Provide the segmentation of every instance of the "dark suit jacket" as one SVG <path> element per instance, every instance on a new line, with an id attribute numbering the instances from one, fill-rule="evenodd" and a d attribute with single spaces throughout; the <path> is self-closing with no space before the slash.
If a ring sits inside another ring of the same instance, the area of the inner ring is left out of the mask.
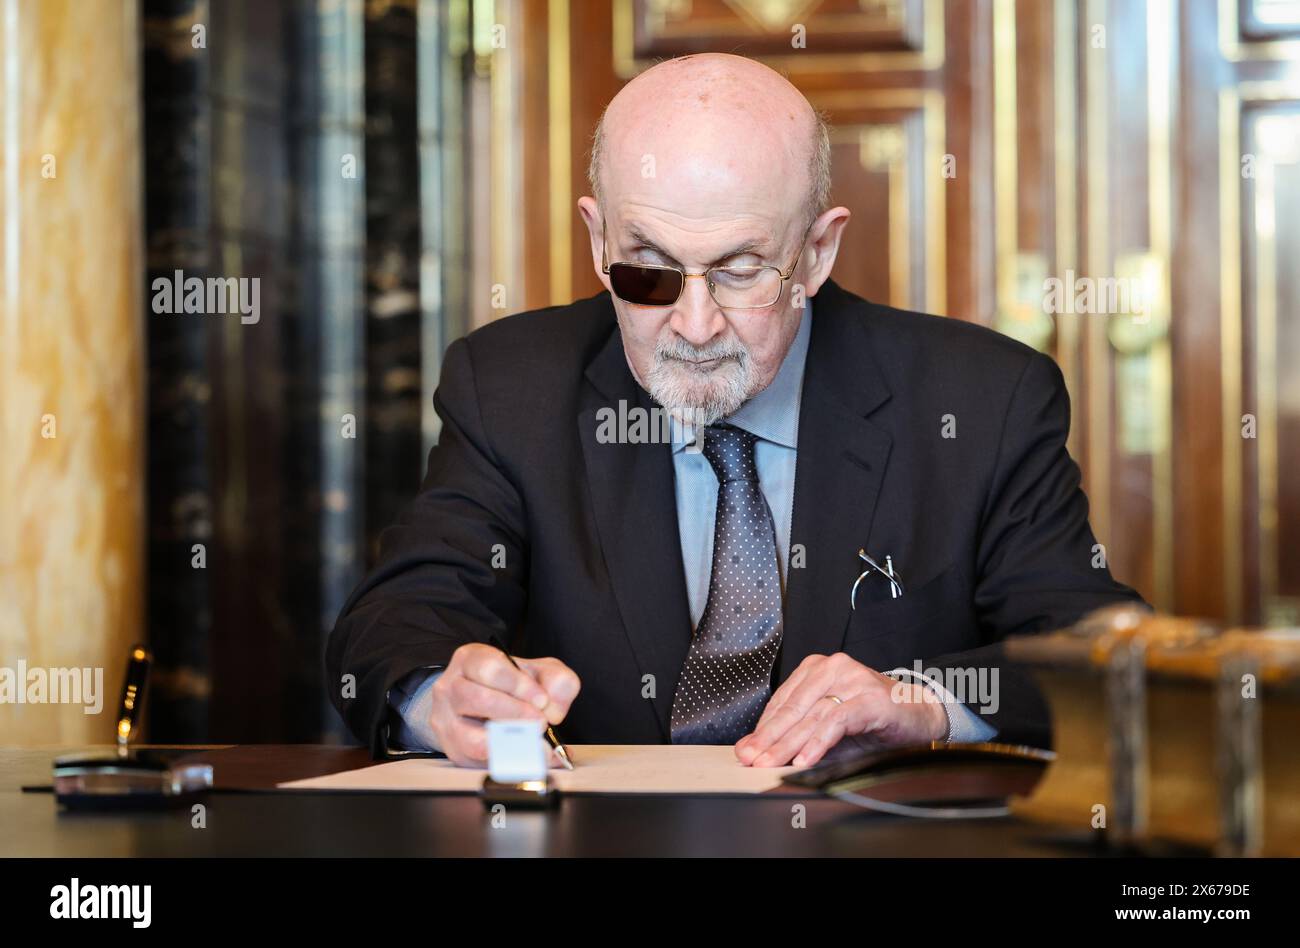
<path id="1" fill-rule="evenodd" d="M 572 743 L 653 743 L 669 741 L 669 708 L 692 633 L 678 535 L 670 445 L 598 443 L 598 408 L 654 405 L 630 374 L 608 292 L 586 300 L 499 320 L 450 345 L 434 400 L 443 427 L 420 492 L 396 524 L 382 533 L 379 563 L 347 601 L 326 650 L 329 693 L 353 732 L 379 754 L 388 736 L 387 689 L 415 668 L 447 664 L 456 647 L 495 634 L 523 656 L 554 656 L 578 672 L 583 687 L 558 735 Z M 1078 470 L 1065 448 L 1070 409 L 1061 374 L 1051 359 L 993 331 L 953 319 L 902 312 L 863 300 L 828 281 L 816 298 L 801 406 L 791 544 L 803 557 L 788 570 L 783 642 L 774 679 L 782 682 L 807 655 L 843 651 L 879 671 L 902 666 L 999 668 L 999 710 L 987 716 L 1004 740 L 1051 746 L 1046 705 L 1027 677 L 1002 662 L 999 643 L 1004 637 L 1063 627 L 1091 609 L 1138 596 L 1097 567 Z M 852 611 L 849 591 L 860 571 L 859 548 L 878 558 L 891 555 L 907 590 L 896 600 L 880 578 L 865 579 Z M 343 699 L 338 682 L 354 674 L 357 696 Z M 493 568 L 494 547 L 506 564 Z"/>

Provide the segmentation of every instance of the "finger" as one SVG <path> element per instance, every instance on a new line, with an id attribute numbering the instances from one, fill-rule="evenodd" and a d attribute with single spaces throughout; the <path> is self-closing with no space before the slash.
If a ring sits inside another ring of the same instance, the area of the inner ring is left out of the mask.
<path id="1" fill-rule="evenodd" d="M 550 700 L 544 711 L 545 716 L 551 724 L 558 724 L 562 722 L 581 687 L 580 677 L 560 660 L 552 658 L 520 660 L 521 665 L 544 689 Z"/>
<path id="2" fill-rule="evenodd" d="M 466 657 L 461 669 L 461 675 L 476 683 L 513 696 L 532 705 L 539 711 L 545 709 L 551 699 L 532 677 L 513 665 L 503 652 L 497 649 L 486 646 L 480 649 L 473 649 Z"/>
<path id="3" fill-rule="evenodd" d="M 449 703 L 453 712 L 461 716 L 485 720 L 516 719 L 543 720 L 543 714 L 538 708 L 507 693 L 478 683 L 465 677 L 456 677 L 448 686 Z"/>
<path id="4" fill-rule="evenodd" d="M 789 695 L 797 688 L 815 668 L 828 657 L 821 655 L 810 655 L 804 659 L 786 681 L 781 684 L 773 694 L 766 705 L 755 729 L 763 725 L 773 712 L 788 700 Z"/>
<path id="5" fill-rule="evenodd" d="M 848 720 L 852 715 L 831 714 L 825 717 L 802 747 L 797 751 L 792 760 L 793 765 L 801 767 L 811 767 L 821 760 L 827 751 L 843 739 L 848 729 Z"/>
<path id="6" fill-rule="evenodd" d="M 826 716 L 838 714 L 836 710 L 824 711 L 817 707 L 789 729 L 782 737 L 753 760 L 753 767 L 783 766 L 789 763 L 804 746 L 822 724 Z M 839 707 L 827 702 L 833 710 Z"/>
<path id="7" fill-rule="evenodd" d="M 780 707 L 768 718 L 767 722 L 759 726 L 751 733 L 741 738 L 735 746 L 736 755 L 743 763 L 752 765 L 758 757 L 766 751 L 803 717 L 793 706 L 787 704 Z"/>
<path id="8" fill-rule="evenodd" d="M 742 739 L 737 745 L 737 755 L 742 762 L 753 765 L 757 764 L 758 758 L 769 752 L 776 743 L 782 739 L 805 718 L 806 712 L 792 703 L 787 703 L 775 711 L 766 724 L 760 726 L 751 734 Z"/>
<path id="9" fill-rule="evenodd" d="M 487 751 L 486 730 L 482 722 L 471 718 L 455 717 L 451 722 L 448 731 L 448 736 L 443 751 L 457 766 L 468 767 L 485 767 L 487 762 Z"/>
<path id="10" fill-rule="evenodd" d="M 778 740 L 782 739 L 788 730 L 804 718 L 820 699 L 827 696 L 831 684 L 837 679 L 832 660 L 827 659 L 810 668 L 803 680 L 788 693 L 786 700 L 768 715 L 765 723 L 761 720 L 754 732 L 737 743 L 737 755 L 743 762 L 752 763 Z M 848 687 L 836 685 L 837 690 L 852 693 Z M 769 709 L 776 699 L 775 695 L 769 703 Z M 842 698 L 846 695 L 836 695 Z"/>

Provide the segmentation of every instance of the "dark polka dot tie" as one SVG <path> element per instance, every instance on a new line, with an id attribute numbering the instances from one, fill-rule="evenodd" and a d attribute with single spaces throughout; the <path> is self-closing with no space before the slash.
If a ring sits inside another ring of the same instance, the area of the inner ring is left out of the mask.
<path id="1" fill-rule="evenodd" d="M 755 460 L 756 436 L 735 427 L 720 425 L 706 428 L 703 452 L 719 479 L 711 576 L 707 604 L 693 639 L 672 701 L 671 740 L 679 744 L 731 744 L 754 729 L 769 696 L 771 675 L 782 635 L 782 602 L 774 522 L 759 485 Z"/>

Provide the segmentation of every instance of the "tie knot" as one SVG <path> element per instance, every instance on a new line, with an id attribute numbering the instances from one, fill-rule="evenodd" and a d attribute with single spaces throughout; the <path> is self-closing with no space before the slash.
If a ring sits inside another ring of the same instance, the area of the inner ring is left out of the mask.
<path id="1" fill-rule="evenodd" d="M 741 480 L 757 480 L 755 453 L 756 436 L 744 430 L 728 425 L 706 426 L 703 453 L 713 468 L 720 483 Z"/>

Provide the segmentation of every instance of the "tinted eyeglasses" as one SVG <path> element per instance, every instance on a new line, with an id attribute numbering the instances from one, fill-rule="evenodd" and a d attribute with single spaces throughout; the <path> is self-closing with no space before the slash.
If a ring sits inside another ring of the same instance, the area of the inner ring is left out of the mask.
<path id="1" fill-rule="evenodd" d="M 620 262 L 608 263 L 606 249 L 602 240 L 602 271 L 609 275 L 612 291 L 621 299 L 633 305 L 664 307 L 674 305 L 682 295 L 687 278 L 703 278 L 715 302 L 723 309 L 759 309 L 772 306 L 779 301 L 786 281 L 790 279 L 799 261 L 811 228 L 811 223 L 803 236 L 799 251 L 788 270 L 782 271 L 774 266 L 714 266 L 701 273 L 687 273 L 678 267 Z"/>

